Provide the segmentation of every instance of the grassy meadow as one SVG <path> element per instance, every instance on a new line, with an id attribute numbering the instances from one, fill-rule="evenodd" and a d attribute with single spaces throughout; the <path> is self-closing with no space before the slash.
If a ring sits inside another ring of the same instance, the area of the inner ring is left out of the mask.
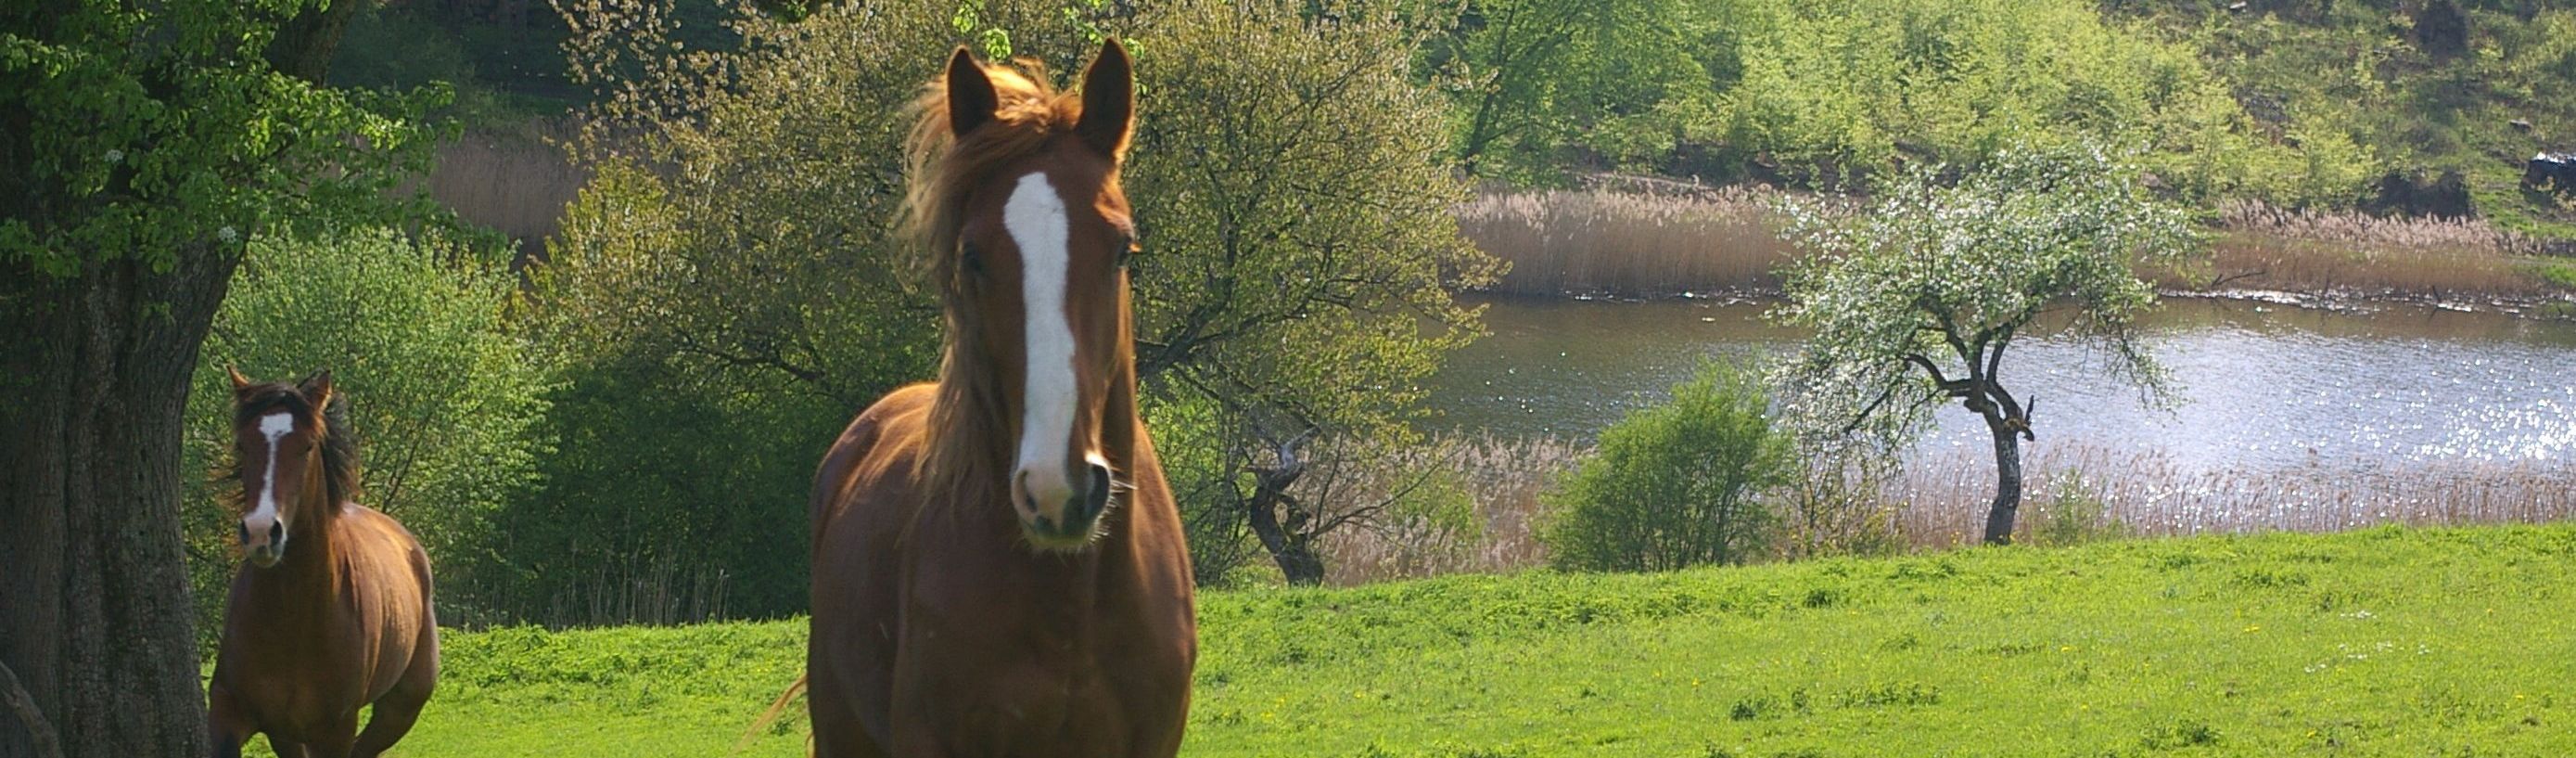
<path id="1" fill-rule="evenodd" d="M 2460 529 L 2377 528 L 2331 535 L 2281 533 L 2104 542 L 2066 548 L 1983 548 L 1880 559 L 1840 559 L 1663 574 L 1457 576 L 1343 589 L 1252 589 L 1202 596 L 1202 647 L 1188 756 L 2567 755 L 2576 747 L 2576 523 Z M 449 633 L 441 692 L 398 756 L 724 756 L 801 666 L 803 621 L 549 632 L 529 628 Z M 805 737 L 801 714 L 750 740 L 741 756 L 801 756 Z"/>

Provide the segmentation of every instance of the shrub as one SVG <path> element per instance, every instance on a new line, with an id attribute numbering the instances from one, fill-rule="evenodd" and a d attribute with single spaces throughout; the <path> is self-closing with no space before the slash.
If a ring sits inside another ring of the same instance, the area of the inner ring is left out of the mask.
<path id="1" fill-rule="evenodd" d="M 1558 514 L 1545 533 L 1556 566 L 1579 570 L 1666 570 L 1707 563 L 1740 563 L 1766 549 L 1773 518 L 1757 497 L 1766 490 L 1789 481 L 1795 472 L 1785 437 L 1772 429 L 1766 394 L 1749 373 L 1724 364 L 1708 363 L 1690 380 L 1675 387 L 1671 403 L 1636 411 L 1602 432 L 1598 451 L 1584 459 L 1546 499 Z"/>
<path id="2" fill-rule="evenodd" d="M 2130 533 L 2128 527 L 2113 515 L 2096 482 L 2089 481 L 2077 472 L 2062 472 L 2052 478 L 2032 532 L 2035 543 L 2044 546 L 2066 546 L 2124 537 Z"/>

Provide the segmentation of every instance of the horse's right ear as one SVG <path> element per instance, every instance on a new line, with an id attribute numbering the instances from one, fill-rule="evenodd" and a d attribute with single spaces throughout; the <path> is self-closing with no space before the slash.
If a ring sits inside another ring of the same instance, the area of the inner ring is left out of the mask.
<path id="1" fill-rule="evenodd" d="M 330 369 L 321 369 L 298 384 L 298 390 L 317 408 L 327 407 L 334 391 Z"/>
<path id="2" fill-rule="evenodd" d="M 250 388 L 254 384 L 238 371 L 237 366 L 227 365 L 226 369 L 233 391 L 238 394 Z"/>
<path id="3" fill-rule="evenodd" d="M 969 49 L 961 44 L 951 56 L 945 77 L 948 116 L 953 136 L 961 138 L 976 128 L 994 119 L 999 106 L 997 93 L 988 76 L 975 61 Z"/>
<path id="4" fill-rule="evenodd" d="M 1104 41 L 1101 52 L 1085 72 L 1081 95 L 1083 109 L 1075 131 L 1085 142 L 1113 161 L 1121 159 L 1127 146 L 1134 112 L 1134 87 L 1132 62 L 1123 45 L 1113 38 Z"/>

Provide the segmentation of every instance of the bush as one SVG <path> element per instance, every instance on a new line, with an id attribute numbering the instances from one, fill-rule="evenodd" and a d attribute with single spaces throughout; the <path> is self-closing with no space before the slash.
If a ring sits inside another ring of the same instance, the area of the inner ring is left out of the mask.
<path id="1" fill-rule="evenodd" d="M 1675 387 L 1671 403 L 1634 412 L 1602 432 L 1599 447 L 1547 496 L 1548 505 L 1558 512 L 1545 537 L 1558 568 L 1613 571 L 1666 570 L 1711 563 L 1740 563 L 1765 551 L 1773 518 L 1757 497 L 1767 489 L 1792 481 L 1795 469 L 1786 438 L 1773 430 L 1767 412 L 1768 398 L 1750 374 L 1725 364 L 1707 363 L 1689 380 Z"/>
<path id="2" fill-rule="evenodd" d="M 2126 537 L 2132 532 L 2127 525 L 2115 517 L 2100 492 L 2098 482 L 2088 481 L 2078 473 L 2065 472 L 2051 478 L 2032 531 L 2033 542 L 2043 546 L 2068 546 Z"/>
<path id="3" fill-rule="evenodd" d="M 236 275 L 207 342 L 190 397 L 183 471 L 211 471 L 230 456 L 230 390 L 224 370 L 233 365 L 257 381 L 294 381 L 325 367 L 348 398 L 366 469 L 358 501 L 399 519 L 421 539 L 440 575 L 440 616 L 451 623 L 476 617 L 477 602 L 468 588 L 491 561 L 500 532 L 494 517 L 506 504 L 534 493 L 538 458 L 549 447 L 535 429 L 547 410 L 545 370 L 504 326 L 503 307 L 514 283 L 492 250 L 473 250 L 441 243 L 415 244 L 388 230 L 370 229 L 301 241 L 291 236 L 262 237 Z M 218 618 L 235 562 L 233 515 L 217 498 L 237 482 L 209 478 L 188 486 L 185 513 L 196 599 L 205 618 Z"/>

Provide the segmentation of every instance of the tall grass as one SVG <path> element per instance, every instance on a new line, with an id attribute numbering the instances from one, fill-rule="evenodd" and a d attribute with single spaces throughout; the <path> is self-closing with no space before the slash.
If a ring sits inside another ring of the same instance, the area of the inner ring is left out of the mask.
<path id="1" fill-rule="evenodd" d="M 474 130 L 441 147 L 427 184 L 431 197 L 469 221 L 498 230 L 517 241 L 521 262 L 542 253 L 542 240 L 556 232 L 563 209 L 587 180 L 588 172 L 574 165 L 560 146 L 576 134 L 578 126 L 567 119 L 541 119 L 508 128 Z"/>
<path id="2" fill-rule="evenodd" d="M 1605 189 L 1485 194 L 1457 208 L 1461 231 L 1480 249 L 1510 263 L 1512 268 L 1493 289 L 1508 294 L 1550 295 L 1584 293 L 1649 296 L 1731 289 L 1773 289 L 1779 284 L 1773 270 L 1790 257 L 1793 247 L 1777 237 L 1757 196 L 1745 191 L 1676 191 L 1666 188 L 1641 193 Z"/>
<path id="3" fill-rule="evenodd" d="M 460 595 L 478 600 L 440 609 L 440 622 L 445 625 L 466 628 L 531 624 L 556 629 L 646 625 L 700 624 L 741 618 L 729 604 L 734 575 L 720 566 L 688 565 L 665 558 L 595 566 L 553 591 L 536 590 L 504 576 L 453 588 L 441 587 L 442 597 Z M 524 611 L 496 612 L 490 608 L 512 608 Z"/>
<path id="4" fill-rule="evenodd" d="M 1418 519 L 1386 519 L 1327 534 L 1319 547 L 1327 567 L 1326 583 L 1339 586 L 1457 573 L 1500 573 L 1545 563 L 1545 552 L 1537 537 L 1541 511 L 1540 496 L 1557 473 L 1571 468 L 1580 450 L 1574 443 L 1553 437 L 1504 438 L 1487 435 L 1436 440 L 1431 446 L 1445 453 L 1435 465 L 1467 495 L 1471 529 L 1458 529 L 1443 523 Z"/>
<path id="5" fill-rule="evenodd" d="M 2210 268 L 2203 278 L 2168 272 L 2158 274 L 2159 284 L 2169 288 L 2219 291 L 2251 289 L 2436 300 L 2482 297 L 2524 298 L 2548 294 L 2557 286 L 2529 272 L 2523 257 L 2539 249 L 2531 240 L 2474 220 L 2378 218 L 2355 212 L 2326 212 L 2278 209 L 2254 202 L 2232 202 L 2223 207 L 2217 220 L 2223 231 L 2214 241 Z"/>
<path id="6" fill-rule="evenodd" d="M 2168 456 L 2089 444 L 2035 446 L 2025 454 L 2025 490 L 2015 539 L 2058 544 L 2105 536 L 2152 537 L 2278 531 L 2324 533 L 2390 524 L 2430 527 L 2576 520 L 2576 462 L 2426 462 L 2395 468 L 2312 465 L 2287 469 L 2202 471 L 2181 467 Z M 1548 515 L 1540 495 L 1587 452 L 1576 443 L 1552 437 L 1517 439 L 1484 434 L 1436 441 L 1457 451 L 1447 460 L 1469 496 L 1480 531 L 1435 533 L 1382 526 L 1333 532 L 1322 541 L 1329 584 L 1345 586 L 1453 573 L 1500 573 L 1547 565 L 1547 549 L 1537 536 Z M 1960 547 L 1978 542 L 1995 486 L 1992 460 L 1980 451 L 1960 450 L 1917 456 L 1896 472 L 1857 477 L 1827 471 L 1765 498 L 1785 531 L 1774 559 Z"/>
<path id="7" fill-rule="evenodd" d="M 2167 456 L 2085 444 L 2041 446 L 2025 456 L 2026 492 L 2018 525 L 2020 539 L 2060 515 L 2051 511 L 2068 506 L 2100 509 L 2099 518 L 2125 536 L 2154 536 L 2271 531 L 2332 532 L 2386 524 L 2433 526 L 2550 522 L 2576 518 L 2576 465 L 2565 463 L 2422 462 L 2388 467 L 2314 465 L 2272 470 L 2193 470 L 2177 465 Z M 1908 542 L 1919 547 L 1961 546 L 1978 540 L 1995 485 L 1991 457 L 1965 450 L 1916 459 L 1880 495 L 1895 507 Z"/>
<path id="8" fill-rule="evenodd" d="M 1767 290 L 1777 286 L 1776 268 L 1799 254 L 1791 244 L 1776 238 L 1764 191 L 1752 190 L 1695 190 L 1650 183 L 1639 188 L 1486 193 L 1456 209 L 1463 233 L 1482 250 L 1512 265 L 1495 290 L 1508 294 L 1553 295 L 1572 293 L 1643 297 L 1725 290 Z M 2240 200 L 2220 209 L 2210 264 L 2193 270 L 2148 272 L 2166 290 L 2222 292 L 2256 290 L 2445 301 L 2484 298 L 2530 300 L 2576 288 L 2550 279 L 2553 268 L 2532 258 L 2543 249 L 2538 242 L 2477 220 L 2376 218 L 2362 213 L 2288 210 Z"/>

